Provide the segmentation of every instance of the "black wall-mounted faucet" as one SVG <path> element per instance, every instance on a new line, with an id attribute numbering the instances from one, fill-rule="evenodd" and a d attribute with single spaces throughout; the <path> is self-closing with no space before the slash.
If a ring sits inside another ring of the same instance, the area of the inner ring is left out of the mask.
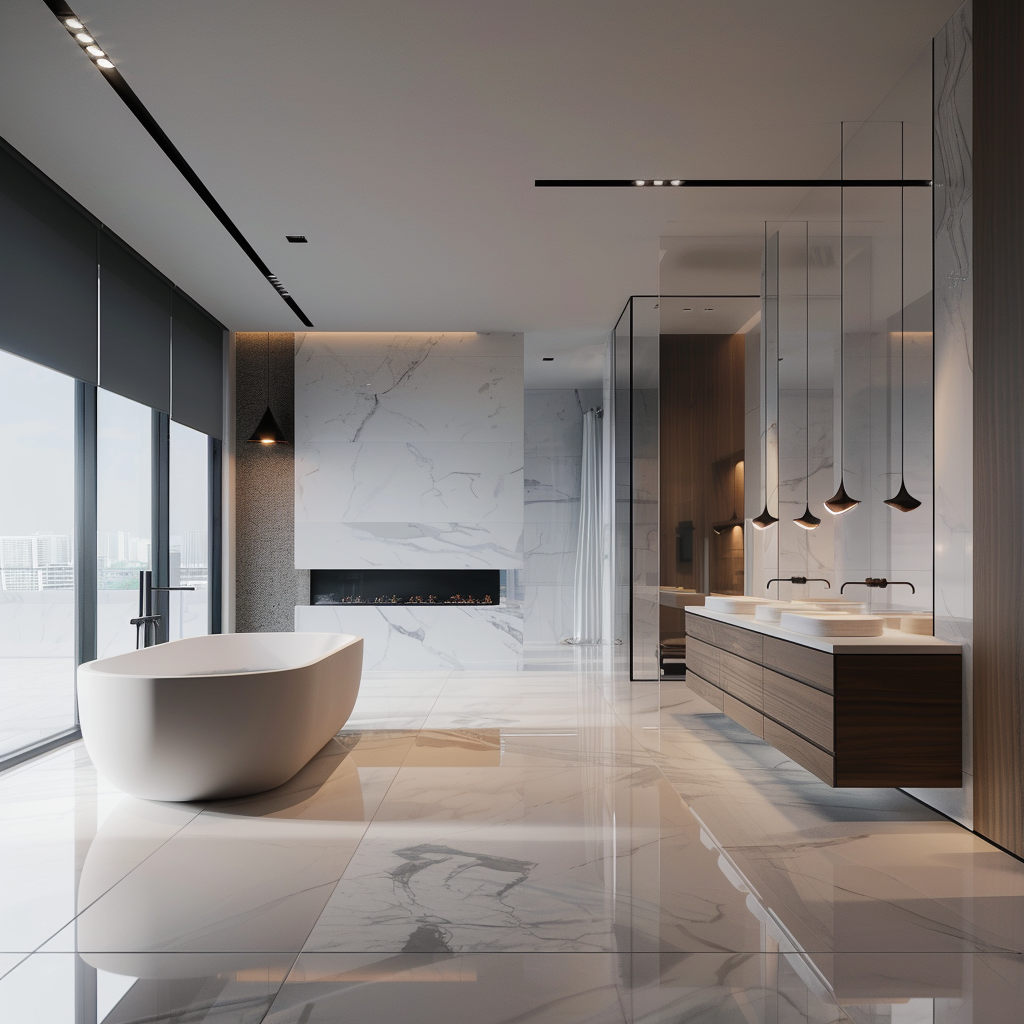
<path id="1" fill-rule="evenodd" d="M 147 648 L 157 643 L 157 624 L 163 616 L 153 613 L 153 592 L 194 591 L 195 587 L 153 587 L 152 582 L 152 570 L 139 570 L 139 616 L 131 619 L 129 623 L 136 626 L 137 651 L 141 647 Z"/>
<path id="2" fill-rule="evenodd" d="M 909 586 L 914 594 L 916 594 L 916 590 L 913 584 L 908 581 L 890 581 L 885 578 L 869 578 L 862 581 L 848 581 L 843 583 L 841 587 L 841 595 L 847 585 L 864 585 L 870 588 L 878 588 L 883 589 L 893 585 L 905 585 Z"/>
<path id="3" fill-rule="evenodd" d="M 783 582 L 788 582 L 802 585 L 811 582 L 824 582 L 829 589 L 831 584 L 828 580 L 815 578 L 809 578 L 802 576 L 793 576 L 788 578 L 775 578 L 770 580 L 766 586 L 767 591 L 772 583 Z"/>

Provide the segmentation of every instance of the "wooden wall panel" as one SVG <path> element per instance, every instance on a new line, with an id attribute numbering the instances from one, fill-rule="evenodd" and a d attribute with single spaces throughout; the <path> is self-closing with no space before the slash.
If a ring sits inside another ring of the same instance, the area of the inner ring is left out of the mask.
<path id="1" fill-rule="evenodd" d="M 743 593 L 742 528 L 715 535 L 710 524 L 743 517 L 742 466 L 735 468 L 736 457 L 742 460 L 744 445 L 744 389 L 745 343 L 743 335 L 662 335 L 660 353 L 660 445 L 661 585 L 687 587 L 702 591 L 705 578 L 705 538 L 708 542 L 711 563 L 707 568 L 715 591 Z M 677 559 L 677 527 L 680 522 L 693 522 L 693 559 L 682 565 Z M 662 636 L 679 636 L 679 617 L 662 613 Z"/>
<path id="2" fill-rule="evenodd" d="M 1019 856 L 1024 856 L 1024 730 L 1022 726 L 1024 662 L 1021 616 L 1024 605 L 1024 395 L 1024 131 L 1024 5 L 1018 0 L 974 0 L 973 115 L 974 149 L 974 702 L 975 829 Z"/>

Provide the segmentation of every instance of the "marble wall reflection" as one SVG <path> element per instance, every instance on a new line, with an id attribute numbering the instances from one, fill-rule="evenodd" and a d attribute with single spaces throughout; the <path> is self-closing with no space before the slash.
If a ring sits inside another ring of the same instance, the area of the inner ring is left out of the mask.
<path id="1" fill-rule="evenodd" d="M 520 576 L 524 591 L 524 639 L 527 644 L 549 644 L 573 636 L 573 591 L 579 521 L 583 411 L 603 405 L 601 389 L 529 389 L 525 391 L 524 503 L 523 568 Z"/>
<path id="2" fill-rule="evenodd" d="M 310 333 L 296 335 L 295 466 L 296 566 L 300 568 L 515 568 L 521 565 L 523 509 L 523 336 L 504 334 L 358 334 Z"/>

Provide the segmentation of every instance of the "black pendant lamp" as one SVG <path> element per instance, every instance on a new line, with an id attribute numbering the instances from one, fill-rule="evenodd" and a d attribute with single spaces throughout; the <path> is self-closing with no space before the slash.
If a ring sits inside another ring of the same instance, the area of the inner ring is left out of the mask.
<path id="1" fill-rule="evenodd" d="M 766 301 L 762 302 L 762 328 L 761 332 L 762 348 L 764 352 L 763 422 L 764 438 L 764 460 L 762 466 L 762 477 L 764 486 L 765 500 L 763 511 L 756 517 L 752 519 L 752 526 L 758 530 L 764 530 L 779 521 L 769 512 L 767 501 L 767 450 L 768 446 L 767 423 L 767 338 Z M 764 282 L 762 288 L 766 297 L 767 292 L 767 222 L 765 222 L 764 266 L 765 270 Z"/>
<path id="2" fill-rule="evenodd" d="M 800 517 L 793 520 L 796 525 L 808 531 L 815 529 L 822 521 L 810 512 L 809 505 L 809 221 L 805 226 L 805 511 Z"/>
<path id="3" fill-rule="evenodd" d="M 841 121 L 840 186 L 841 209 L 840 224 L 841 233 L 840 240 L 840 443 L 839 447 L 840 461 L 840 485 L 835 495 L 824 503 L 829 512 L 835 515 L 845 513 L 860 504 L 859 500 L 852 498 L 845 489 L 844 472 L 845 422 L 845 391 L 844 384 L 845 362 L 844 356 L 845 340 L 844 300 L 845 296 L 845 260 L 844 255 L 845 233 L 845 196 L 843 164 L 845 143 L 845 126 Z"/>
<path id="4" fill-rule="evenodd" d="M 265 445 L 286 445 L 290 443 L 279 426 L 272 412 L 270 405 L 270 390 L 271 386 L 270 363 L 270 334 L 268 331 L 267 336 L 267 408 L 253 433 L 248 439 L 248 443 L 257 443 Z"/>
<path id="5" fill-rule="evenodd" d="M 904 317 L 905 313 L 904 277 L 905 249 L 904 189 L 902 183 L 904 176 L 903 124 L 901 121 L 901 243 L 900 247 L 901 267 L 900 319 L 901 385 L 901 483 L 897 494 L 883 503 L 900 512 L 910 512 L 921 506 L 921 501 L 913 497 L 906 488 L 905 479 L 905 325 Z"/>

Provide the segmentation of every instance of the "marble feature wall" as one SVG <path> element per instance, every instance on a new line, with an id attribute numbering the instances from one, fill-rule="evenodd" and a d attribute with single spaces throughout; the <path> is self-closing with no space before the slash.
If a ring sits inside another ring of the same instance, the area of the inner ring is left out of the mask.
<path id="1" fill-rule="evenodd" d="M 966 825 L 973 827 L 973 690 L 972 667 L 973 615 L 973 404 L 972 141 L 972 4 L 963 4 L 934 40 L 934 126 L 935 434 L 935 635 L 963 644 L 964 686 L 964 782 L 961 790 L 913 790 L 914 795 Z"/>
<path id="2" fill-rule="evenodd" d="M 295 629 L 299 632 L 344 632 L 356 634 L 364 638 L 364 669 L 400 670 L 404 669 L 431 670 L 517 669 L 521 667 L 523 646 L 522 611 L 517 604 L 509 603 L 498 607 L 438 607 L 300 606 L 295 608 Z"/>
<path id="3" fill-rule="evenodd" d="M 308 602 L 309 573 L 294 567 L 294 446 L 260 446 L 247 442 L 268 404 L 268 333 L 240 333 L 235 336 L 236 439 L 235 444 L 235 545 L 236 555 L 235 598 L 235 631 L 240 632 L 292 631 L 295 604 Z M 273 332 L 269 336 L 269 390 L 273 411 L 287 437 L 293 438 L 294 334 Z"/>
<path id="4" fill-rule="evenodd" d="M 550 644 L 573 636 L 573 594 L 579 520 L 583 411 L 602 406 L 603 395 L 601 389 L 529 389 L 525 391 L 524 507 L 524 540 L 523 567 L 520 578 L 523 587 L 524 605 L 523 635 L 526 644 Z"/>
<path id="5" fill-rule="evenodd" d="M 296 427 L 295 491 L 295 565 L 300 568 L 519 568 L 522 564 L 523 504 L 523 336 L 506 334 L 368 334 L 310 333 L 296 335 L 295 358 Z"/>

